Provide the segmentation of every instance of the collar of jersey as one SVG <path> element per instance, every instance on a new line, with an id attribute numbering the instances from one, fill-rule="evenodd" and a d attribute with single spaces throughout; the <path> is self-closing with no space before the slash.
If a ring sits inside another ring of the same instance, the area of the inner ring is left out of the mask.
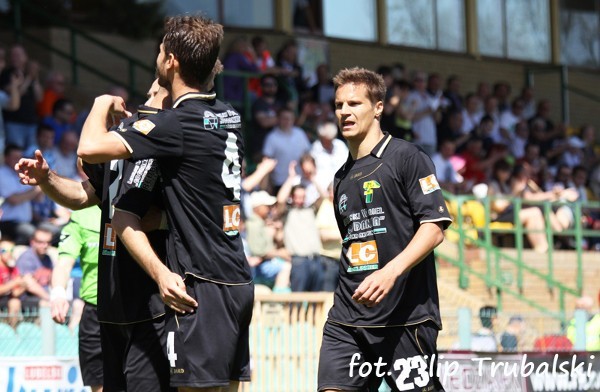
<path id="1" fill-rule="evenodd" d="M 392 137 L 389 133 L 385 132 L 384 131 L 384 136 L 376 146 L 371 150 L 370 155 L 371 155 L 379 159 L 381 159 L 383 153 L 389 144 L 390 140 L 391 141 Z"/>
<path id="2" fill-rule="evenodd" d="M 194 92 L 187 93 L 181 96 L 174 102 L 172 107 L 175 108 L 182 102 L 185 100 L 193 99 L 208 100 L 212 100 L 216 98 L 216 94 L 213 90 L 213 92 L 206 93 Z"/>
<path id="3" fill-rule="evenodd" d="M 161 110 L 159 109 L 144 105 L 139 105 L 138 108 L 138 113 L 143 114 L 155 114 L 159 112 Z"/>

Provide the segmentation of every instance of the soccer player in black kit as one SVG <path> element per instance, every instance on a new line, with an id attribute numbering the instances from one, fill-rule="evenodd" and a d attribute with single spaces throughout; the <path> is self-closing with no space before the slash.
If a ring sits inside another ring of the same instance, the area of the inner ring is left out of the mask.
<path id="1" fill-rule="evenodd" d="M 152 204 L 160 203 L 160 191 L 156 164 L 150 159 L 135 161 L 115 160 L 109 163 L 96 165 L 84 164 L 84 170 L 90 179 L 80 182 L 61 177 L 51 171 L 39 150 L 35 159 L 22 159 L 16 167 L 23 183 L 40 186 L 45 193 L 58 203 L 72 209 L 79 209 L 96 204 L 100 205 L 102 210 L 98 271 L 98 308 L 82 316 L 80 332 L 85 329 L 94 331 L 93 335 L 86 337 L 87 344 L 79 349 L 82 360 L 100 358 L 103 363 L 103 390 L 107 392 L 116 391 L 169 391 L 169 374 L 165 347 L 166 337 L 164 330 L 165 307 L 160 298 L 157 285 L 139 266 L 116 237 L 113 225 L 117 223 L 119 214 L 144 216 Z M 147 105 L 142 105 L 134 116 L 127 118 L 126 122 L 132 123 L 150 114 L 158 113 L 158 108 L 171 105 L 168 93 L 155 82 L 150 89 Z M 149 234 L 156 252 L 164 256 L 166 245 L 166 230 L 152 230 Z M 113 214 L 113 204 L 117 204 L 121 210 Z M 160 227 L 156 222 L 154 229 Z"/>
<path id="2" fill-rule="evenodd" d="M 86 161 L 99 162 L 120 158 L 155 158 L 160 171 L 168 218 L 169 236 L 167 247 L 167 265 L 182 278 L 176 282 L 164 278 L 170 276 L 151 249 L 147 237 L 136 227 L 124 228 L 119 233 L 127 247 L 158 285 L 165 302 L 172 310 L 167 316 L 167 352 L 171 373 L 171 385 L 183 390 L 205 390 L 226 387 L 236 390 L 239 381 L 250 380 L 248 336 L 254 293 L 250 269 L 245 257 L 239 232 L 240 215 L 241 167 L 243 152 L 240 115 L 229 105 L 215 99 L 215 94 L 203 88 L 212 76 L 223 34 L 222 26 L 200 16 L 181 16 L 168 19 L 157 59 L 158 82 L 171 92 L 174 108 L 145 118 L 119 130 L 107 132 L 105 125 L 107 117 L 127 115 L 120 97 L 102 96 L 96 99 L 84 126 L 78 153 Z"/>
<path id="3" fill-rule="evenodd" d="M 393 391 L 439 391 L 443 389 L 436 376 L 436 341 L 441 325 L 433 249 L 443 241 L 443 231 L 451 221 L 437 180 L 433 163 L 423 150 L 413 144 L 394 138 L 380 129 L 380 122 L 385 94 L 384 82 L 380 75 L 366 69 L 355 68 L 341 70 L 335 78 L 335 112 L 344 138 L 348 141 L 350 156 L 334 177 L 334 205 L 337 222 L 343 239 L 339 283 L 324 331 L 319 364 L 318 391 L 377 391 L 384 377 Z"/>

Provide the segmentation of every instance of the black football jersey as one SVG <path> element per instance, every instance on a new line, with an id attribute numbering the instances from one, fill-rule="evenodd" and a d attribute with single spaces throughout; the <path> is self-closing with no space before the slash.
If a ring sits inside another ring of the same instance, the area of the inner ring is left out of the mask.
<path id="1" fill-rule="evenodd" d="M 198 278 L 224 284 L 246 284 L 252 281 L 250 269 L 245 257 L 239 232 L 240 214 L 241 166 L 244 152 L 240 116 L 230 105 L 215 99 L 215 94 L 189 93 L 177 99 L 172 108 L 132 123 L 113 132 L 123 140 L 135 160 L 153 158 L 158 162 L 166 205 L 169 229 L 169 238 L 167 248 L 167 263 L 171 270 L 182 275 L 192 275 Z"/>
<path id="2" fill-rule="evenodd" d="M 101 245 L 99 253 L 98 274 L 98 318 L 100 322 L 123 324 L 139 322 L 155 318 L 165 313 L 164 305 L 158 293 L 158 286 L 130 255 L 126 248 L 116 235 L 111 223 L 114 212 L 113 204 L 119 200 L 136 200 L 136 202 L 122 202 L 121 209 L 140 215 L 153 203 L 158 203 L 161 197 L 156 163 L 151 160 L 141 160 L 136 162 L 127 160 L 114 160 L 103 164 L 89 164 L 84 162 L 84 169 L 101 203 L 102 216 L 101 231 Z M 165 259 L 167 232 L 158 230 L 148 234 L 154 250 L 161 259 Z M 122 126 L 136 121 L 150 113 L 157 113 L 156 109 L 143 107 L 133 116 L 123 121 Z"/>
<path id="3" fill-rule="evenodd" d="M 369 155 L 353 161 L 351 156 L 335 175 L 334 184 L 335 212 L 338 226 L 343 239 L 343 246 L 340 264 L 340 280 L 335 295 L 334 305 L 329 314 L 329 321 L 356 326 L 397 326 L 417 323 L 430 319 L 441 328 L 441 324 L 434 257 L 433 252 L 413 268 L 399 277 L 392 290 L 379 305 L 371 307 L 356 303 L 351 297 L 365 277 L 384 266 L 405 249 L 422 223 L 429 222 L 444 222 L 445 227 L 451 222 L 441 190 L 435 176 L 435 168 L 430 158 L 419 147 L 386 134 Z"/>

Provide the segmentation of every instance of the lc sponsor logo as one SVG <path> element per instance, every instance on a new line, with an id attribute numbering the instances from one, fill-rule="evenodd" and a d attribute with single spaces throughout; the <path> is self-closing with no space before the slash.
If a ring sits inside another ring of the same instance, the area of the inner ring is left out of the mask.
<path id="1" fill-rule="evenodd" d="M 363 183 L 363 186 L 365 198 L 365 202 L 370 204 L 373 200 L 374 193 L 374 189 L 378 189 L 382 186 L 375 180 L 370 180 L 372 181 L 367 181 Z"/>
<path id="2" fill-rule="evenodd" d="M 223 207 L 223 230 L 227 235 L 232 236 L 239 234 L 240 214 L 240 210 L 239 205 L 227 205 Z"/>
<path id="3" fill-rule="evenodd" d="M 116 233 L 112 227 L 112 225 L 106 222 L 104 233 L 102 250 L 102 254 L 105 255 L 114 256 L 116 251 Z"/>
<path id="4" fill-rule="evenodd" d="M 378 252 L 377 245 L 375 240 L 364 242 L 357 242 L 350 244 L 348 252 L 348 257 L 350 264 L 347 272 L 357 272 L 378 269 Z"/>

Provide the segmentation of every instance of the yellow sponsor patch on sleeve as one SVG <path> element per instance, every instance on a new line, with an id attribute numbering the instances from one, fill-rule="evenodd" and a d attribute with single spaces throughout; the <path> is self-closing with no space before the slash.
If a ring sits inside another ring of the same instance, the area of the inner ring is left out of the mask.
<path id="1" fill-rule="evenodd" d="M 137 121 L 133 123 L 132 127 L 141 133 L 145 135 L 147 135 L 155 126 L 155 124 L 151 121 L 147 119 L 143 119 Z"/>
<path id="2" fill-rule="evenodd" d="M 437 190 L 441 190 L 438 182 L 434 174 L 429 175 L 429 176 L 422 178 L 419 179 L 420 186 L 422 190 L 425 195 L 429 194 Z"/>

